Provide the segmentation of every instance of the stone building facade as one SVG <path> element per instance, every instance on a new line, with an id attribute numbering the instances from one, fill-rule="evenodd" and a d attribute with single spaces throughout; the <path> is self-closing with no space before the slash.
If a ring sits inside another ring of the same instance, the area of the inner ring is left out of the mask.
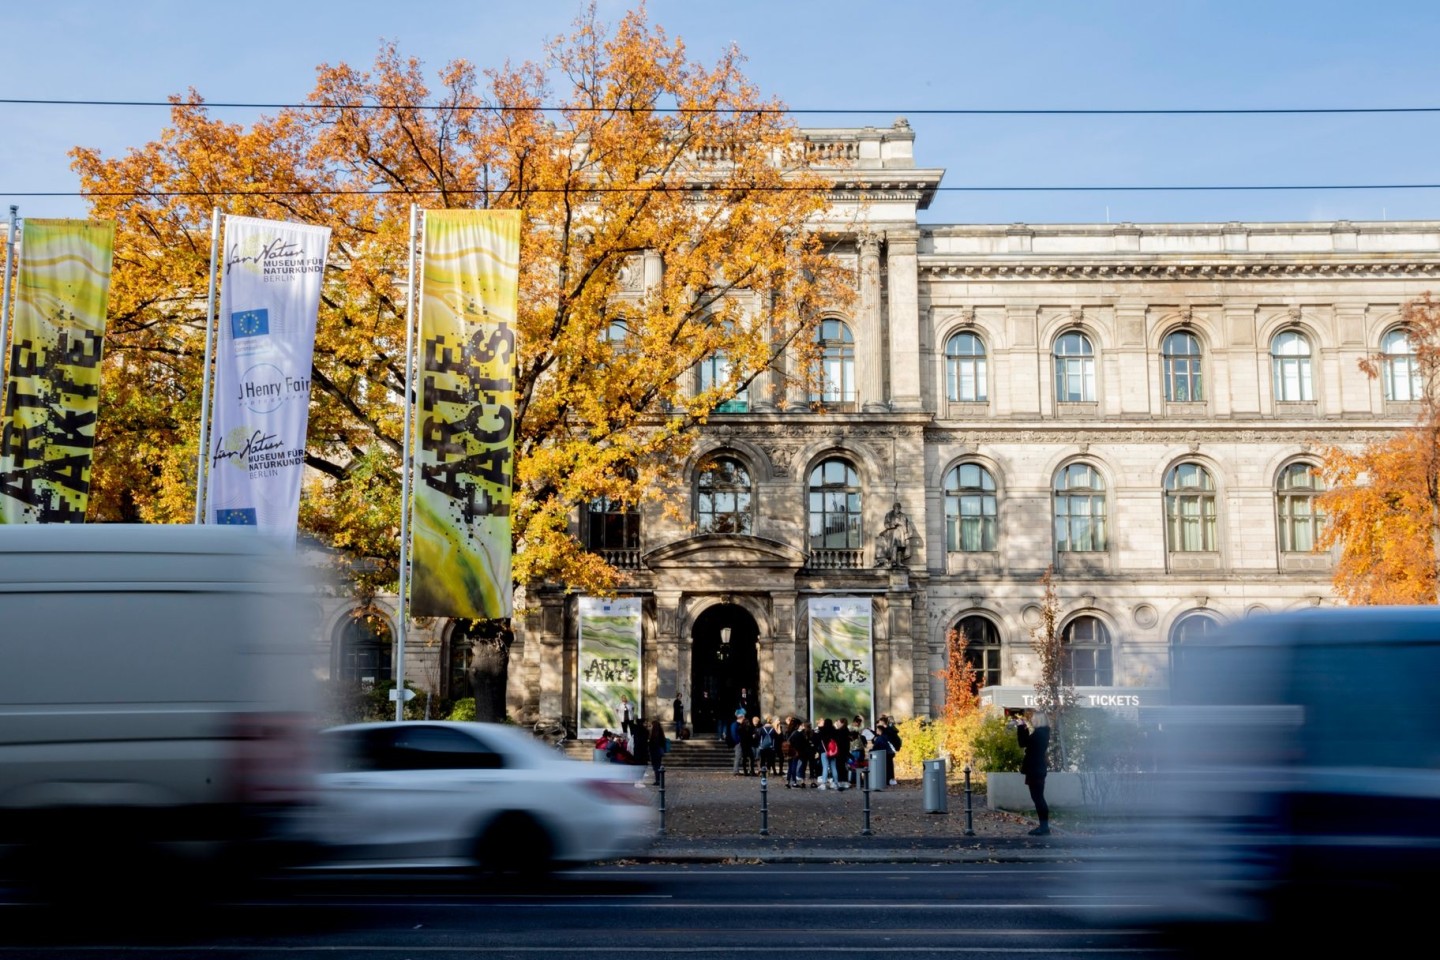
<path id="1" fill-rule="evenodd" d="M 807 600 L 819 596 L 865 596 L 873 602 L 876 711 L 905 716 L 939 712 L 949 630 L 964 626 L 974 661 L 997 701 L 1011 704 L 1037 679 L 1029 632 L 1039 619 L 1045 571 L 1052 566 L 1074 683 L 1098 703 L 1134 703 L 1162 696 L 1179 649 L 1220 624 L 1250 614 L 1333 602 L 1329 555 L 1315 552 L 1319 455 L 1327 445 L 1355 447 L 1410 423 L 1414 382 L 1399 310 L 1440 281 L 1440 222 L 929 225 L 919 221 L 944 172 L 914 165 L 914 133 L 900 120 L 892 128 L 809 131 L 816 156 L 840 156 L 829 229 L 857 270 L 858 298 L 821 327 L 827 375 L 823 413 L 799 395 L 777 404 L 776 383 L 763 375 L 731 411 L 714 415 L 677 481 L 689 494 L 688 522 L 581 509 L 575 533 L 627 570 L 625 594 L 644 598 L 643 707 L 664 712 L 678 690 L 691 710 L 705 692 L 727 709 L 739 685 L 756 691 L 762 712 L 808 714 Z M 518 719 L 576 717 L 576 598 L 559 590 L 530 594 L 510 666 L 510 713 Z M 885 528 L 897 503 L 907 519 L 897 552 Z M 1385 376 L 1372 381 L 1356 362 L 1385 351 Z M 446 627 L 437 625 L 433 645 L 449 657 Z"/>

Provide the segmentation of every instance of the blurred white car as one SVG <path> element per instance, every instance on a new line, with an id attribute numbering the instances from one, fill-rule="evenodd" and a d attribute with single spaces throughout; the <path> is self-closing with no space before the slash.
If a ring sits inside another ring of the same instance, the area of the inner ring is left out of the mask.
<path id="1" fill-rule="evenodd" d="M 651 790 L 636 790 L 633 769 L 572 761 L 518 728 L 492 724 L 440 721 L 356 724 L 324 731 L 325 753 L 314 832 L 333 866 L 475 867 L 496 872 L 542 873 L 553 864 L 613 859 L 643 852 L 654 839 L 658 817 Z"/>

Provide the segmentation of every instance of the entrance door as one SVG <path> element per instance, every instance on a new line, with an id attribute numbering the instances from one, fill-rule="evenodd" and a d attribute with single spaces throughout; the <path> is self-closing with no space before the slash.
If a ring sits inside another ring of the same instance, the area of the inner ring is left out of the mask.
<path id="1" fill-rule="evenodd" d="M 734 604 L 722 604 L 708 609 L 696 620 L 692 633 L 692 664 L 691 689 L 693 732 L 696 736 L 715 735 L 733 718 L 744 691 L 749 703 L 749 714 L 762 710 L 758 688 L 759 670 L 757 646 L 758 628 L 753 618 L 744 608 Z"/>

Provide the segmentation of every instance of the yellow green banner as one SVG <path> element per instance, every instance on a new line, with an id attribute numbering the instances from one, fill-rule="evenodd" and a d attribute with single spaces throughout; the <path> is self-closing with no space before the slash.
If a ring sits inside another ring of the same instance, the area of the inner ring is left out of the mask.
<path id="1" fill-rule="evenodd" d="M 3 412 L 0 422 L 0 523 L 83 522 L 87 508 L 101 372 L 101 362 L 115 234 L 114 222 L 98 221 L 26 219 L 22 229 L 20 263 L 16 281 L 14 324 L 7 362 Z"/>
<path id="2" fill-rule="evenodd" d="M 515 324 L 519 262 L 520 213 L 516 211 L 433 211 L 425 212 L 421 301 L 418 405 L 410 609 L 413 615 L 489 619 L 509 617 L 512 611 L 510 506 L 513 475 Z"/>

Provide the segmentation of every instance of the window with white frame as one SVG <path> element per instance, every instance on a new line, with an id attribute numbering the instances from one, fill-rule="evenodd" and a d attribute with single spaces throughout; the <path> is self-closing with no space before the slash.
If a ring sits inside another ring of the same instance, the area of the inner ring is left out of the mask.
<path id="1" fill-rule="evenodd" d="M 1081 332 L 1071 331 L 1057 338 L 1054 345 L 1054 364 L 1056 401 L 1062 403 L 1090 403 L 1096 400 L 1096 373 L 1094 349 L 1089 338 Z"/>
<path id="2" fill-rule="evenodd" d="M 1325 520 L 1318 499 L 1325 489 L 1323 481 L 1314 465 L 1302 462 L 1288 464 L 1280 473 L 1277 483 L 1276 494 L 1280 549 L 1284 553 L 1306 553 L 1314 551 Z"/>
<path id="3" fill-rule="evenodd" d="M 810 399 L 812 403 L 834 406 L 852 406 L 856 403 L 855 344 L 850 327 L 841 320 L 830 318 L 821 321 L 816 332 L 819 372 L 817 389 L 811 392 Z"/>
<path id="4" fill-rule="evenodd" d="M 1183 615 L 1173 623 L 1170 633 L 1171 665 L 1172 675 L 1182 670 L 1187 647 L 1191 648 L 1215 636 L 1221 628 L 1221 621 L 1206 612 L 1192 611 Z"/>
<path id="5" fill-rule="evenodd" d="M 1421 396 L 1420 370 L 1416 361 L 1415 350 L 1408 333 L 1404 328 L 1395 328 L 1386 333 L 1381 342 L 1382 363 L 1381 376 L 1385 401 L 1407 402 L 1419 400 Z"/>
<path id="6" fill-rule="evenodd" d="M 1167 521 L 1167 539 L 1170 552 L 1212 552 L 1216 550 L 1217 524 L 1215 487 L 1209 471 L 1198 463 L 1188 462 L 1176 465 L 1167 474 L 1165 480 L 1165 505 Z"/>
<path id="7" fill-rule="evenodd" d="M 1165 401 L 1177 403 L 1200 402 L 1204 400 L 1202 372 L 1202 352 L 1199 340 L 1193 333 L 1186 331 L 1175 331 L 1167 336 L 1162 345 L 1163 382 Z"/>
<path id="8" fill-rule="evenodd" d="M 696 489 L 696 520 L 699 531 L 703 533 L 734 534 L 750 534 L 753 526 L 752 502 L 753 498 L 751 476 L 744 464 L 733 456 L 712 456 L 703 461 L 697 472 Z"/>
<path id="9" fill-rule="evenodd" d="M 1056 549 L 1060 553 L 1105 551 L 1108 546 L 1106 514 L 1107 500 L 1104 480 L 1094 467 L 1086 463 L 1073 463 L 1061 469 L 1056 475 L 1054 487 L 1054 514 Z"/>
<path id="10" fill-rule="evenodd" d="M 1113 653 L 1110 635 L 1106 625 L 1095 616 L 1078 616 L 1062 629 L 1063 656 L 1062 674 L 1067 684 L 1080 687 L 1113 685 Z"/>
<path id="11" fill-rule="evenodd" d="M 999 634 L 993 622 L 985 616 L 973 615 L 962 618 L 955 626 L 956 634 L 963 634 L 966 642 L 965 657 L 973 669 L 976 689 L 1000 685 L 1002 681 L 1002 647 Z"/>
<path id="12" fill-rule="evenodd" d="M 948 339 L 945 352 L 947 398 L 952 402 L 980 403 L 988 401 L 988 380 L 987 361 L 984 343 L 976 334 L 969 332 L 958 332 Z"/>
<path id="13" fill-rule="evenodd" d="M 998 514 L 995 482 L 989 471 L 978 463 L 962 463 L 948 471 L 944 480 L 944 500 L 947 552 L 977 552 L 997 550 Z"/>
<path id="14" fill-rule="evenodd" d="M 809 533 L 811 549 L 859 549 L 862 545 L 862 503 L 861 490 L 857 472 L 849 462 L 839 458 L 831 458 L 822 462 L 812 470 L 809 480 Z"/>
<path id="15" fill-rule="evenodd" d="M 1311 358 L 1312 352 L 1310 340 L 1298 330 L 1284 330 L 1272 338 L 1271 351 L 1274 397 L 1277 402 L 1310 402 L 1314 399 Z"/>

